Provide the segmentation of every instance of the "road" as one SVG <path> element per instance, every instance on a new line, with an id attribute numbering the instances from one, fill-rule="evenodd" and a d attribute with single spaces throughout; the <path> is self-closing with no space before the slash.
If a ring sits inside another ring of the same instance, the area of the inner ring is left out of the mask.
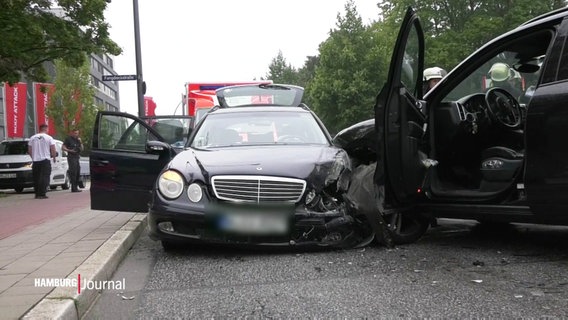
<path id="1" fill-rule="evenodd" d="M 144 233 L 116 272 L 113 280 L 124 280 L 125 290 L 103 290 L 102 294 L 84 319 L 117 318 L 193 318 L 412 318 L 567 318 L 568 312 L 568 228 L 518 225 L 495 229 L 481 227 L 472 222 L 443 220 L 437 228 L 432 229 L 417 243 L 390 249 L 379 247 L 347 250 L 306 252 L 262 250 L 243 250 L 205 246 L 169 253 L 164 252 L 158 242 L 151 241 Z"/>

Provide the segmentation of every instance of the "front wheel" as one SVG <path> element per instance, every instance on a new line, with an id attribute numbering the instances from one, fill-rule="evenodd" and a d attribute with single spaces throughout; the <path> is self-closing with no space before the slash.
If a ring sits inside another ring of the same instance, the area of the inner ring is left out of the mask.
<path id="1" fill-rule="evenodd" d="M 409 213 L 405 214 L 401 213 L 394 213 L 385 217 L 385 220 L 392 239 L 395 244 L 406 244 L 413 243 L 420 239 L 428 229 L 431 222 L 427 217 L 419 214 Z"/>
<path id="2" fill-rule="evenodd" d="M 24 189 L 23 187 L 17 187 L 13 189 L 18 193 L 22 193 Z"/>

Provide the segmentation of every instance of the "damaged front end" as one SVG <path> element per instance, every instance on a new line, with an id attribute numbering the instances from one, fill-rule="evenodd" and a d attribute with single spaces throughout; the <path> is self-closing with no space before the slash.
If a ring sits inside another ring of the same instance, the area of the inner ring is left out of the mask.
<path id="1" fill-rule="evenodd" d="M 290 240 L 290 245 L 303 245 L 316 244 L 320 246 L 342 247 L 342 248 L 368 245 L 373 240 L 374 234 L 368 223 L 365 216 L 356 211 L 352 210 L 353 206 L 346 200 L 352 176 L 351 162 L 347 154 L 342 150 L 334 155 L 334 161 L 316 164 L 307 181 L 309 182 L 304 199 L 303 208 L 297 208 L 295 220 L 295 227 Z"/>

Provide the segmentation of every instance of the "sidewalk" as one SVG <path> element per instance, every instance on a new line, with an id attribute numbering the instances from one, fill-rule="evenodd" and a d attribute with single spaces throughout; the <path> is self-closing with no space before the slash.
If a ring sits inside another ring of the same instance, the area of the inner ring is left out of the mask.
<path id="1" fill-rule="evenodd" d="M 18 319 L 22 317 L 29 319 L 79 319 L 99 294 L 96 290 L 84 290 L 79 293 L 76 287 L 64 286 L 41 286 L 53 279 L 81 279 L 99 281 L 108 280 L 122 259 L 145 227 L 146 214 L 136 214 L 90 210 L 89 193 L 88 188 L 81 194 L 72 194 L 67 191 L 49 192 L 50 199 L 43 200 L 27 199 L 12 200 L 16 195 L 0 198 L 0 210 L 3 219 L 2 224 L 7 223 L 6 218 L 15 219 L 19 216 L 29 215 L 41 204 L 43 211 L 57 211 L 57 215 L 49 213 L 41 219 L 37 218 L 30 226 L 0 240 L 0 319 Z M 83 195 L 83 203 L 80 205 L 70 196 Z M 70 201 L 76 204 L 69 205 Z"/>

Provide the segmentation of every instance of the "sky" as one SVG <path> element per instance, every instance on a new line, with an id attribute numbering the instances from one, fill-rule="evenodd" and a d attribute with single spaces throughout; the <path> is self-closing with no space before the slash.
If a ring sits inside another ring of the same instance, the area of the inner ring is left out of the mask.
<path id="1" fill-rule="evenodd" d="M 114 57 L 114 69 L 120 75 L 136 75 L 133 2 L 138 1 L 142 70 L 143 78 L 147 86 L 146 96 L 150 96 L 157 104 L 156 115 L 181 114 L 180 102 L 185 91 L 184 84 L 190 82 L 222 82 L 259 80 L 268 73 L 268 66 L 281 50 L 286 61 L 296 68 L 302 67 L 307 56 L 318 54 L 318 45 L 327 39 L 330 30 L 336 27 L 338 13 L 344 16 L 346 0 L 289 0 L 283 1 L 269 0 L 132 0 L 114 0 L 106 6 L 105 17 L 110 26 L 110 36 L 123 50 L 122 55 Z M 121 111 L 138 114 L 136 81 L 119 81 Z M 365 25 L 377 19 L 379 12 L 375 0 L 353 0 Z"/>

